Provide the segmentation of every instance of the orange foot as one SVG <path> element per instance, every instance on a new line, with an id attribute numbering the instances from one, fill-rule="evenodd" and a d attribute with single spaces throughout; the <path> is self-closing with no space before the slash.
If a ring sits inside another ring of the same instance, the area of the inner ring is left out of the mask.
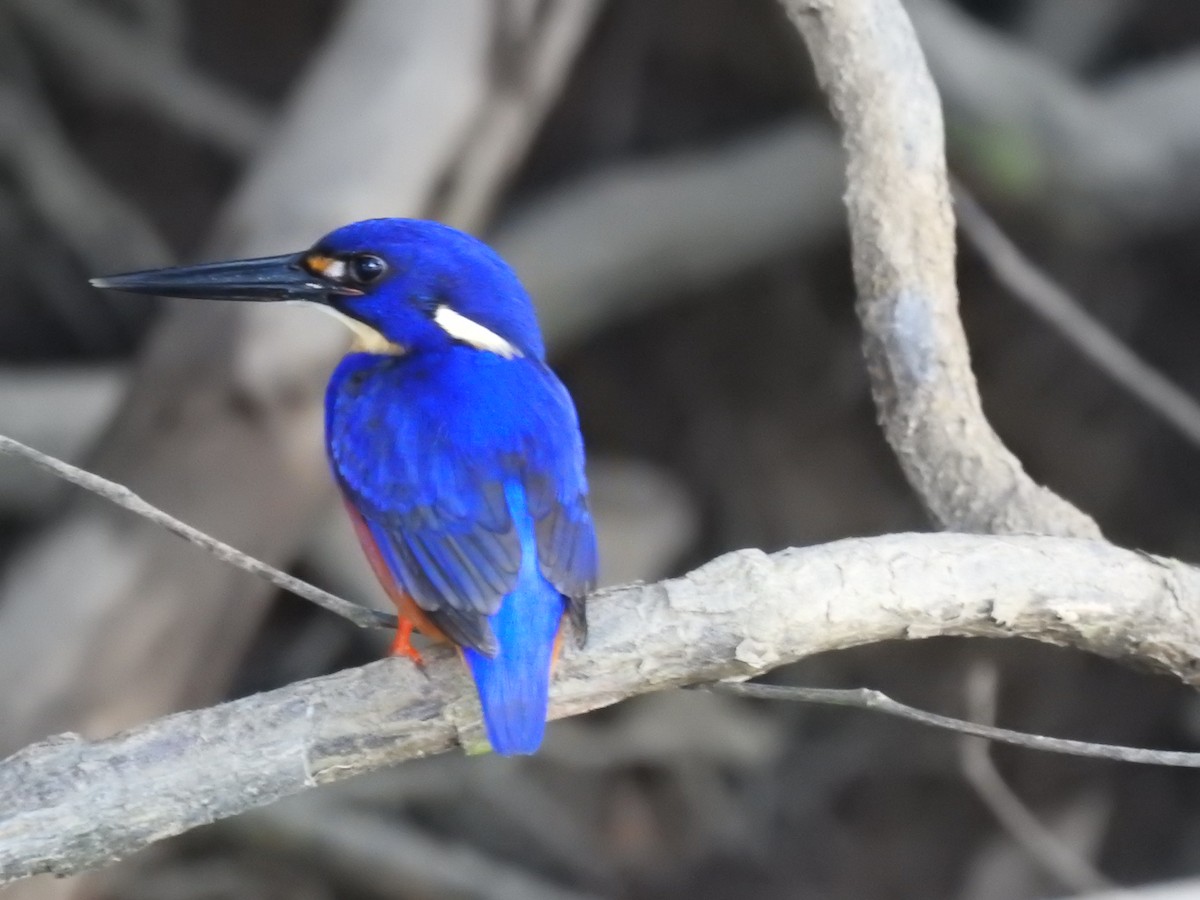
<path id="1" fill-rule="evenodd" d="M 390 649 L 390 654 L 394 656 L 403 656 L 409 658 L 420 668 L 424 669 L 424 663 L 422 655 L 411 643 L 411 638 L 414 628 L 413 623 L 406 618 L 400 617 L 396 634 Z"/>

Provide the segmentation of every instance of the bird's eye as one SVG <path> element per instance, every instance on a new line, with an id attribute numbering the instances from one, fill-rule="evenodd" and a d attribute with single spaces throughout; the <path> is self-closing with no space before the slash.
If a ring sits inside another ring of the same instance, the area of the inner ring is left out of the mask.
<path id="1" fill-rule="evenodd" d="M 349 273 L 355 282 L 362 284 L 369 284 L 376 281 L 386 273 L 388 264 L 381 258 L 371 254 L 360 254 L 351 258 L 349 262 Z"/>

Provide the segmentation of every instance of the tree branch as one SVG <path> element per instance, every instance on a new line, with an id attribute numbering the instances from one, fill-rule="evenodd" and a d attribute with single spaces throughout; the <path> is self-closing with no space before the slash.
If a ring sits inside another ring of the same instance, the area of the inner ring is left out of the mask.
<path id="1" fill-rule="evenodd" d="M 1200 678 L 1200 570 L 1093 541 L 1049 537 L 937 534 L 851 540 L 769 556 L 754 549 L 726 555 L 679 579 L 603 592 L 594 598 L 592 637 L 585 653 L 567 647 L 553 688 L 552 717 L 566 716 L 613 703 L 632 695 L 683 684 L 750 677 L 810 654 L 883 640 L 948 635 L 1031 637 L 1156 667 L 1193 684 Z M 104 741 L 87 742 L 72 734 L 36 744 L 0 764 L 0 883 L 41 872 L 70 873 L 105 863 L 165 837 L 317 785 L 479 740 L 479 716 L 464 670 L 452 652 L 435 648 L 423 676 L 401 659 L 390 659 L 211 708 L 166 717 Z"/>
<path id="2" fill-rule="evenodd" d="M 908 479 L 939 523 L 955 530 L 990 533 L 1041 533 L 1097 537 L 1100 530 L 1090 518 L 1030 478 L 986 421 L 970 364 L 965 336 L 957 312 L 954 230 L 945 165 L 940 101 L 910 23 L 898 0 L 781 0 L 808 45 L 819 77 L 841 126 L 848 159 L 847 195 L 859 313 L 865 333 L 865 352 L 875 400 L 886 435 Z"/>

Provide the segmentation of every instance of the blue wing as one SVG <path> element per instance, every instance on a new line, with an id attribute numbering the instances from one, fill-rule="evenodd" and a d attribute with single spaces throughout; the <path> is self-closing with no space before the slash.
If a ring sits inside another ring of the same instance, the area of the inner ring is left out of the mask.
<path id="1" fill-rule="evenodd" d="M 585 627 L 583 596 L 595 585 L 596 550 L 583 469 L 583 453 L 574 408 L 564 388 L 542 363 L 531 360 L 504 360 L 466 349 L 437 361 L 355 355 L 346 358 L 331 380 L 327 402 L 327 446 L 335 474 L 349 502 L 359 511 L 397 582 L 452 641 L 493 657 L 500 648 L 489 621 L 516 586 L 522 558 L 521 540 L 506 493 L 506 484 L 523 490 L 536 538 L 538 563 L 542 576 L 562 594 L 580 635 Z"/>

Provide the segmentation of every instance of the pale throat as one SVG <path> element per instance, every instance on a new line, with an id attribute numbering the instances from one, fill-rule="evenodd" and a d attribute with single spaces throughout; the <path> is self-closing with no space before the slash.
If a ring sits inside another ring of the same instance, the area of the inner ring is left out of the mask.
<path id="1" fill-rule="evenodd" d="M 432 321 L 452 338 L 482 351 L 489 352 L 506 359 L 524 356 L 518 348 L 486 327 L 443 304 L 437 308 Z M 354 337 L 349 352 L 399 356 L 406 352 L 403 346 L 389 339 L 378 330 L 327 305 L 317 305 L 318 308 L 332 315 L 350 330 Z"/>
<path id="2" fill-rule="evenodd" d="M 380 355 L 398 356 L 405 354 L 405 347 L 388 339 L 378 330 L 327 305 L 315 303 L 314 307 L 334 317 L 350 331 L 353 337 L 349 352 L 354 353 L 366 353 Z"/>

